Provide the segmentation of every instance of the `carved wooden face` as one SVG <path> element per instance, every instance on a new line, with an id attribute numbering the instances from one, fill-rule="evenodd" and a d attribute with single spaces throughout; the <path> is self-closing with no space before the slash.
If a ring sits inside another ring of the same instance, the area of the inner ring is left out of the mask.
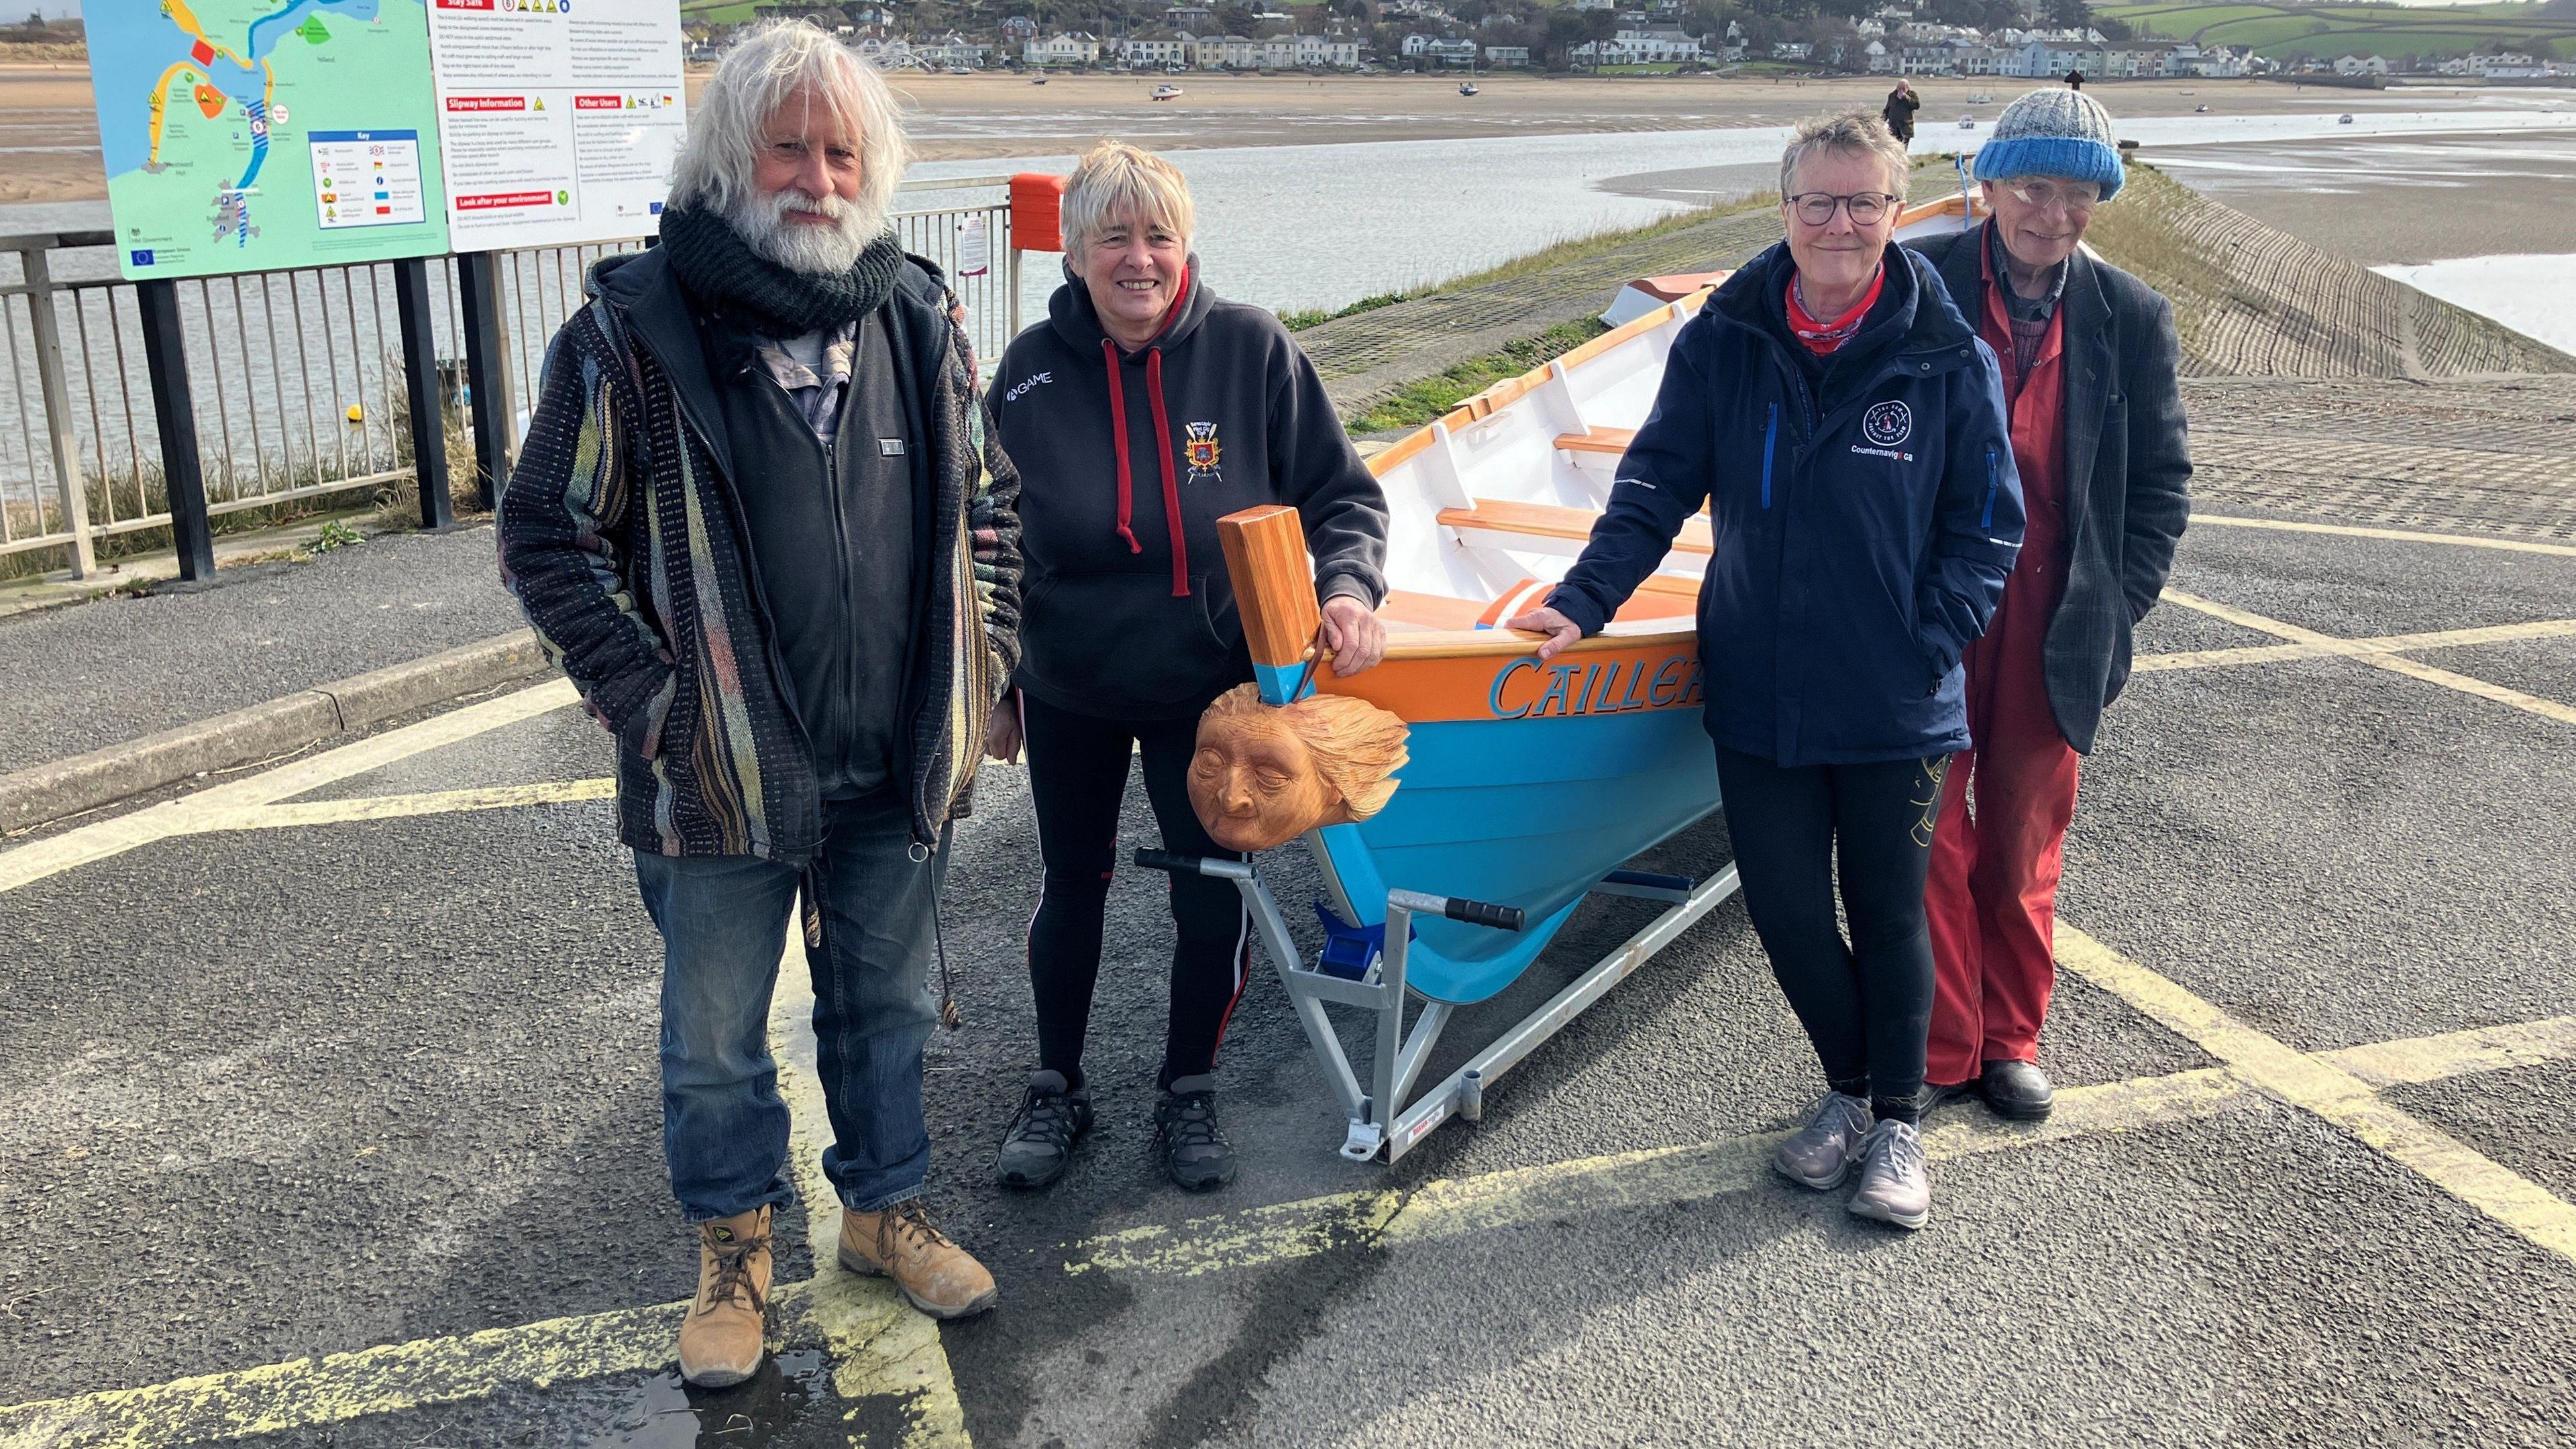
<path id="1" fill-rule="evenodd" d="M 1214 715 L 1202 720 L 1187 785 L 1193 809 L 1216 842 L 1230 850 L 1257 852 L 1278 846 L 1319 825 L 1348 822 L 1341 796 L 1324 777 L 1286 710 L 1261 709 L 1255 712 Z"/>

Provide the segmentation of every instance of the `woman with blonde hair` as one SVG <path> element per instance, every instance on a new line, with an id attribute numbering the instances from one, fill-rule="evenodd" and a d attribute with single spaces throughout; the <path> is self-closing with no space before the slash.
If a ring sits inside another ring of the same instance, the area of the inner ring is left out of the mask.
<path id="1" fill-rule="evenodd" d="M 996 1165 L 1004 1184 L 1042 1188 L 1062 1175 L 1093 1114 L 1081 1063 L 1131 753 L 1139 759 L 1165 850 L 1223 855 L 1190 808 L 1186 783 L 1200 713 L 1253 674 L 1214 526 L 1224 514 L 1267 503 L 1299 508 L 1316 565 L 1324 644 L 1342 676 L 1365 670 L 1383 653 L 1385 499 L 1343 432 L 1314 369 L 1269 311 L 1216 298 L 1191 250 L 1196 215 L 1185 179 L 1167 160 L 1113 141 L 1083 157 L 1061 202 L 1067 277 L 1043 320 L 1005 350 L 996 384 L 1001 441 L 1020 467 L 1025 577 L 1022 662 L 988 744 L 1003 759 L 1025 744 L 1044 869 L 1041 900 L 1029 930 L 1029 963 L 1038 1016 L 1039 1059 Z M 1181 873 L 1169 885 L 1176 932 L 1156 1126 L 1167 1172 L 1183 1188 L 1206 1191 L 1232 1180 L 1236 1162 L 1213 1111 L 1217 1047 L 1249 975 L 1249 923 L 1230 883 Z"/>

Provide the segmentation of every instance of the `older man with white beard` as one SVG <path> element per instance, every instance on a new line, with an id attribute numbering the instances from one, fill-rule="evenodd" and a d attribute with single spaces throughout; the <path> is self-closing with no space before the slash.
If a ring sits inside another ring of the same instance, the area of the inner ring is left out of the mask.
<path id="1" fill-rule="evenodd" d="M 1017 479 L 989 422 L 955 301 L 934 268 L 901 252 L 886 219 L 906 150 L 883 79 L 818 28 L 797 21 L 762 27 L 727 55 L 710 81 L 677 165 L 658 249 L 601 259 L 587 281 L 588 302 L 553 339 L 526 442 L 500 507 L 503 575 L 592 712 L 617 738 L 620 831 L 664 946 L 661 1045 L 665 1145 L 675 1196 L 699 1235 L 700 1289 L 678 1337 L 683 1375 L 704 1387 L 743 1381 L 761 1362 L 773 1209 L 789 1201 L 789 1114 L 778 1094 L 766 1026 L 786 928 L 800 895 L 819 1067 L 833 1138 L 821 1165 L 841 1201 L 840 1266 L 892 1278 L 917 1309 L 946 1319 L 983 1311 L 997 1300 L 992 1276 L 934 1225 L 922 1202 L 929 1151 L 921 1098 L 923 1045 L 945 1007 L 929 990 L 939 884 L 992 709 L 1017 662 Z"/>

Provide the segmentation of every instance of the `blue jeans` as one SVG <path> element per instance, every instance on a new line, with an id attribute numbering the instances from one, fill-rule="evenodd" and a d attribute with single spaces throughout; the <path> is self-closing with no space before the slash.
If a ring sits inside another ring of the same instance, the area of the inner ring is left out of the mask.
<path id="1" fill-rule="evenodd" d="M 800 882 L 798 870 L 752 856 L 670 857 L 637 854 L 640 892 L 665 942 L 661 1045 L 666 1154 L 675 1195 L 690 1222 L 705 1221 L 793 1200 L 786 1170 L 790 1123 L 766 1037 L 772 993 Z M 897 791 L 882 791 L 860 800 L 825 802 L 823 851 L 803 876 L 822 904 L 823 943 L 808 946 L 820 1077 L 835 1140 L 822 1165 L 847 1209 L 869 1212 L 920 1193 L 930 1152 L 922 1104 L 923 1048 L 938 1018 L 927 977 L 935 948 L 934 895 L 947 858 L 947 837 L 925 862 L 910 859 L 909 813 Z"/>

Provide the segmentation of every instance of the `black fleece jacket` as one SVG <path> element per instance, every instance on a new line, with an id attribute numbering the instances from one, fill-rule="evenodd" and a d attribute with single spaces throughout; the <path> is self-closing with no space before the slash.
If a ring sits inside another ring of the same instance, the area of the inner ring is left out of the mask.
<path id="1" fill-rule="evenodd" d="M 1024 331 L 1003 354 L 995 386 L 1001 443 L 1020 468 L 1025 579 L 1018 685 L 1057 707 L 1106 718 L 1161 719 L 1193 714 L 1219 691 L 1253 676 L 1214 524 L 1223 515 L 1269 503 L 1299 508 L 1322 594 L 1349 593 L 1373 608 L 1384 598 L 1386 500 L 1344 433 L 1313 367 L 1268 310 L 1218 300 L 1206 286 L 1193 256 L 1181 299 L 1161 333 L 1138 353 L 1125 353 L 1106 336 L 1084 284 L 1071 279 L 1053 295 L 1048 320 Z"/>

